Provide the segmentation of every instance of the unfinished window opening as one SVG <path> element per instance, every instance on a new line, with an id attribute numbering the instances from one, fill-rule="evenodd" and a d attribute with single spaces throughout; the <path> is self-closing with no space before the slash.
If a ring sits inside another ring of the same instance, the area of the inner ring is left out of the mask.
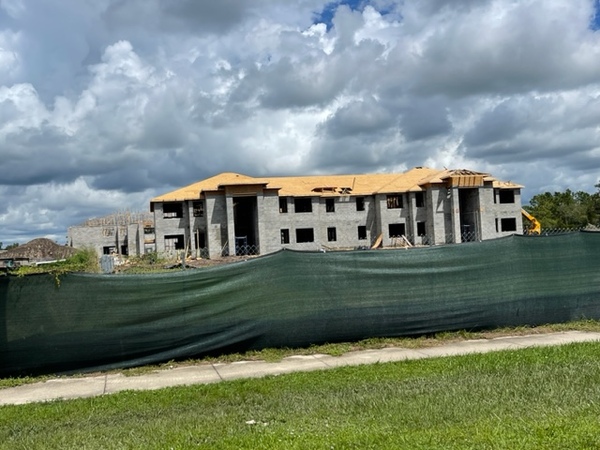
<path id="1" fill-rule="evenodd" d="M 295 212 L 298 213 L 308 213 L 312 212 L 312 198 L 308 197 L 306 198 L 295 198 L 294 200 L 294 204 Z"/>
<path id="2" fill-rule="evenodd" d="M 303 243 L 314 242 L 314 232 L 313 228 L 303 228 L 299 229 L 296 229 L 296 242 L 299 243 Z"/>
<path id="3" fill-rule="evenodd" d="M 195 248 L 198 249 L 202 249 L 206 248 L 206 235 L 204 231 L 204 230 L 197 229 L 194 234 L 194 238 Z"/>
<path id="4" fill-rule="evenodd" d="M 425 199 L 424 192 L 417 192 L 415 193 L 416 207 L 419 208 L 424 207 L 425 205 Z"/>
<path id="5" fill-rule="evenodd" d="M 327 230 L 327 237 L 329 242 L 335 242 L 337 239 L 336 228 L 334 227 L 328 227 Z"/>
<path id="6" fill-rule="evenodd" d="M 501 231 L 504 232 L 515 232 L 517 229 L 517 220 L 514 218 L 502 218 L 500 222 L 501 226 Z"/>
<path id="7" fill-rule="evenodd" d="M 326 201 L 326 212 L 330 213 L 335 212 L 335 202 L 333 198 L 327 198 Z"/>
<path id="8" fill-rule="evenodd" d="M 193 216 L 196 217 L 204 217 L 204 202 L 202 201 L 194 201 L 193 204 Z"/>
<path id="9" fill-rule="evenodd" d="M 115 232 L 115 229 L 111 227 L 107 227 L 109 228 L 103 228 L 102 230 L 102 234 L 105 238 L 106 237 L 114 236 Z"/>
<path id="10" fill-rule="evenodd" d="M 281 244 L 289 244 L 290 242 L 290 236 L 289 229 L 282 229 L 280 230 L 281 240 Z"/>
<path id="11" fill-rule="evenodd" d="M 500 205 L 501 204 L 514 204 L 515 202 L 515 194 L 514 190 L 510 189 L 501 189 L 498 193 L 498 197 Z"/>
<path id="12" fill-rule="evenodd" d="M 184 235 L 165 235 L 165 251 L 170 252 L 178 250 L 185 250 L 184 241 Z"/>
<path id="13" fill-rule="evenodd" d="M 279 200 L 279 212 L 282 213 L 288 213 L 288 202 L 287 197 L 280 197 Z"/>
<path id="14" fill-rule="evenodd" d="M 363 211 L 365 210 L 365 206 L 364 197 L 356 197 L 356 211 Z"/>
<path id="15" fill-rule="evenodd" d="M 403 204 L 402 195 L 398 194 L 394 195 L 388 195 L 387 198 L 387 208 L 390 209 L 396 209 L 403 208 Z"/>
<path id="16" fill-rule="evenodd" d="M 400 223 L 402 224 L 389 224 L 388 226 L 389 236 L 390 238 L 399 237 L 406 235 L 406 227 L 404 223 Z"/>
<path id="17" fill-rule="evenodd" d="M 420 236 L 425 236 L 426 234 L 426 222 L 417 222 L 417 235 Z"/>
<path id="18" fill-rule="evenodd" d="M 163 203 L 163 218 L 167 219 L 168 218 L 179 218 L 183 217 L 183 209 L 181 203 L 170 202 L 172 203 Z"/>
<path id="19" fill-rule="evenodd" d="M 361 240 L 366 240 L 367 238 L 367 230 L 366 226 L 358 226 L 358 239 Z"/>
<path id="20" fill-rule="evenodd" d="M 103 249 L 103 254 L 106 255 L 116 254 L 116 246 L 104 246 Z"/>
<path id="21" fill-rule="evenodd" d="M 144 234 L 154 234 L 155 232 L 155 228 L 152 226 L 145 226 L 143 230 L 144 232 Z"/>

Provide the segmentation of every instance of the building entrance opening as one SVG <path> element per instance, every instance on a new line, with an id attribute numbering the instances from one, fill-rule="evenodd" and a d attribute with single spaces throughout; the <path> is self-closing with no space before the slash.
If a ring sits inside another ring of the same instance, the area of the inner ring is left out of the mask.
<path id="1" fill-rule="evenodd" d="M 208 251 L 206 243 L 206 235 L 204 230 L 197 229 L 194 233 L 194 243 L 196 251 L 196 257 L 203 258 L 208 258 Z"/>
<path id="2" fill-rule="evenodd" d="M 235 245 L 235 251 L 236 255 L 259 254 L 257 231 L 258 227 L 257 200 L 256 196 L 248 196 L 246 197 L 233 197 L 234 215 Z"/>
<path id="3" fill-rule="evenodd" d="M 480 216 L 479 193 L 479 189 L 469 188 L 461 188 L 459 192 L 460 224 L 461 234 L 461 241 L 466 242 L 477 241 L 481 239 L 480 234 Z"/>

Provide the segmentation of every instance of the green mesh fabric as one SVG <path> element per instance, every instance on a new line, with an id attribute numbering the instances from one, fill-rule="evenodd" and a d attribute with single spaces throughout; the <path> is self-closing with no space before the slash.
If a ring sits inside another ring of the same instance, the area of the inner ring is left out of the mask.
<path id="1" fill-rule="evenodd" d="M 320 343 L 358 340 L 371 337 L 418 335 L 451 330 L 554 323 L 583 318 L 600 319 L 600 234 L 583 232 L 549 237 L 516 236 L 478 243 L 412 249 L 314 253 L 286 251 L 225 266 L 150 275 L 108 275 L 72 274 L 61 276 L 59 286 L 53 276 L 0 277 L 0 376 L 87 371 L 119 368 L 225 352 L 272 347 L 299 347 Z"/>

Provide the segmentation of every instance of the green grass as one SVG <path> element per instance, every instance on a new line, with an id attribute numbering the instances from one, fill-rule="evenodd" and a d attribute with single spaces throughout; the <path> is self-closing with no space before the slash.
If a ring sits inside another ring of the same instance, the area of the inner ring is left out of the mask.
<path id="1" fill-rule="evenodd" d="M 319 372 L 303 373 L 144 392 L 128 392 L 103 397 L 29 405 L 0 407 L 0 448 L 21 449 L 73 448 L 82 449 L 188 449 L 403 449 L 600 449 L 599 419 L 600 415 L 600 343 L 583 343 L 563 346 L 342 368 Z"/>

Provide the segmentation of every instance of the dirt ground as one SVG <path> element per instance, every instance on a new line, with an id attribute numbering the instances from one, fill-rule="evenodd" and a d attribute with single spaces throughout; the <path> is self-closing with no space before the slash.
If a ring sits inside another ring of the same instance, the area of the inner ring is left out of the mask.
<path id="1" fill-rule="evenodd" d="M 236 262 L 244 261 L 249 259 L 256 258 L 256 256 L 230 256 L 217 259 L 192 259 L 190 258 L 186 259 L 186 265 L 190 267 L 200 268 L 204 267 L 208 267 L 220 265 L 230 264 Z M 179 265 L 181 263 L 176 263 Z"/>

